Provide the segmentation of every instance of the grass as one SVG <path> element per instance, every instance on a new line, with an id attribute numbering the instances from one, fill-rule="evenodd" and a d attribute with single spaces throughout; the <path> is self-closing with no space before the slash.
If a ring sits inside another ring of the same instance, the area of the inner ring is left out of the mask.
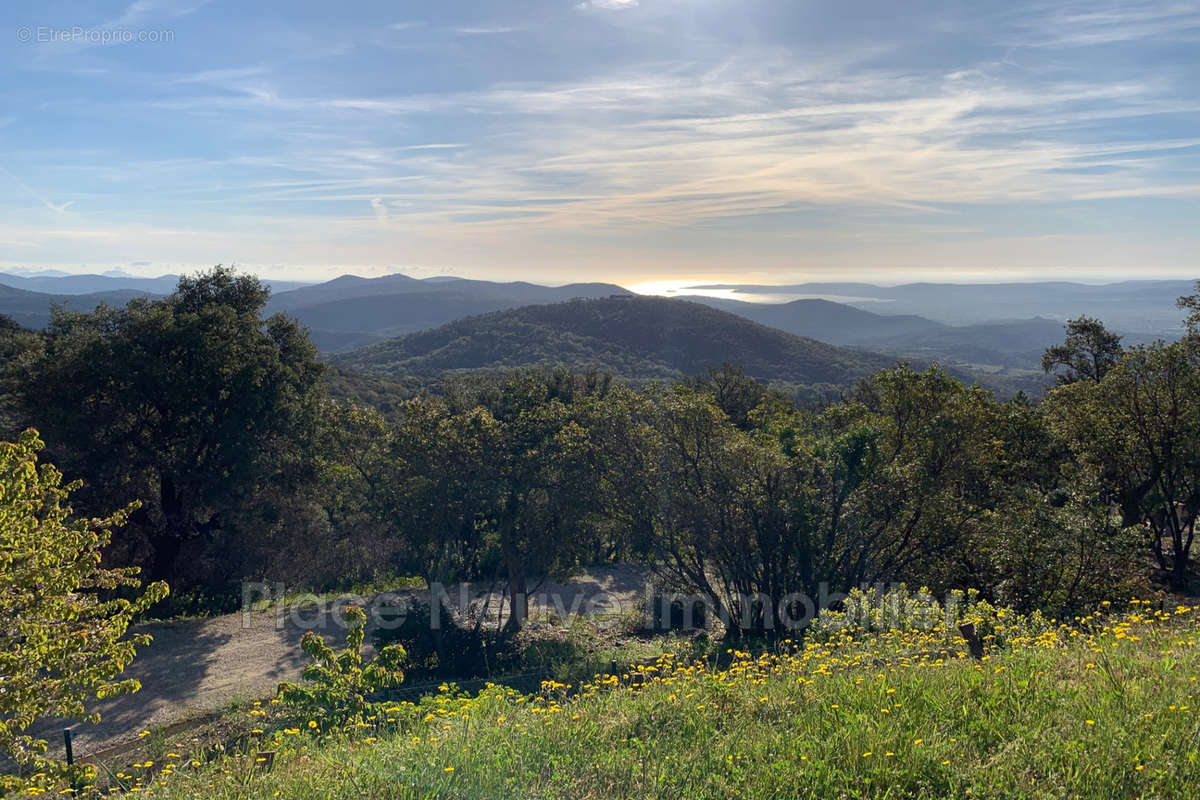
<path id="1" fill-rule="evenodd" d="M 162 798 L 291 798 L 309 800 L 352 798 L 834 798 L 1195 798 L 1200 781 L 1200 647 L 1200 614 L 1188 608 L 1164 613 L 1137 606 L 1128 615 L 1087 617 L 1068 627 L 1006 617 L 1003 609 L 980 627 L 989 632 L 989 656 L 977 663 L 959 649 L 964 644 L 938 625 L 926 630 L 836 631 L 823 641 L 789 642 L 766 654 L 730 651 L 725 670 L 663 656 L 655 665 L 620 676 L 602 676 L 578 688 L 550 682 L 534 697 L 495 687 L 470 698 L 446 691 L 417 705 L 400 704 L 346 732 L 311 736 L 302 722 L 265 740 L 279 753 L 270 772 L 254 753 L 193 766 L 178 764 L 144 780 L 139 792 Z"/>

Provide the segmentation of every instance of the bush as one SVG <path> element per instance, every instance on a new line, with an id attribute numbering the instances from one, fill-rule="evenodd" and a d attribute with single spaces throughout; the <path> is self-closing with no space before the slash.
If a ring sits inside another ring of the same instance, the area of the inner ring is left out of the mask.
<path id="1" fill-rule="evenodd" d="M 325 733 L 352 723 L 364 721 L 374 707 L 368 697 L 379 690 L 400 685 L 404 679 L 403 665 L 408 657 L 404 648 L 398 645 L 383 647 L 373 660 L 365 664 L 362 655 L 366 616 L 360 607 L 348 606 L 343 615 L 348 628 L 346 648 L 339 653 L 328 646 L 321 636 L 311 631 L 305 632 L 300 646 L 314 661 L 301 673 L 307 684 L 281 683 L 278 689 L 278 698 L 308 718 L 308 726 Z"/>
<path id="2" fill-rule="evenodd" d="M 1037 611 L 1024 615 L 1009 608 L 995 606 L 981 598 L 978 590 L 952 591 L 943 602 L 938 600 L 924 587 L 914 593 L 902 584 L 895 588 L 884 591 L 867 592 L 859 589 L 852 590 L 844 601 L 840 611 L 822 611 L 810 627 L 810 635 L 817 641 L 874 633 L 901 632 L 919 632 L 927 634 L 944 634 L 948 642 L 961 642 L 959 626 L 968 623 L 973 625 L 976 636 L 993 644 L 1002 644 L 1018 637 L 1034 637 L 1054 627 L 1054 623 Z"/>
<path id="3" fill-rule="evenodd" d="M 496 632 L 465 628 L 458 624 L 453 613 L 442 603 L 439 615 L 439 626 L 435 629 L 432 624 L 432 608 L 426 600 L 412 600 L 399 626 L 378 629 L 375 635 L 375 645 L 384 647 L 399 643 L 409 655 L 409 661 L 415 671 L 426 676 L 454 678 L 469 678 L 489 674 L 514 661 L 509 647 L 502 648 L 500 638 Z"/>

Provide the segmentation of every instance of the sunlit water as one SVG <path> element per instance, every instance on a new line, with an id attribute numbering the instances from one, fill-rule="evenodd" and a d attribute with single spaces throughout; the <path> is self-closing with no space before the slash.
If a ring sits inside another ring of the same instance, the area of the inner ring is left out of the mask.
<path id="1" fill-rule="evenodd" d="M 631 284 L 626 287 L 637 294 L 673 297 L 684 296 L 701 296 L 756 303 L 784 303 L 802 299 L 820 299 L 840 303 L 871 302 L 891 302 L 887 299 L 827 294 L 792 293 L 782 292 L 741 292 L 735 289 L 721 289 L 699 288 L 695 281 L 675 281 L 656 281 Z M 699 286 L 705 285 L 702 281 Z"/>

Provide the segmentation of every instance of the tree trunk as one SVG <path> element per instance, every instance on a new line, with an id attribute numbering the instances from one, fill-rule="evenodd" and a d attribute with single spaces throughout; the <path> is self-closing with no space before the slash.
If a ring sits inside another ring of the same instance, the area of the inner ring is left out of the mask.
<path id="1" fill-rule="evenodd" d="M 163 528 L 155 533 L 153 540 L 153 554 L 149 572 L 151 580 L 169 580 L 176 577 L 176 565 L 179 559 L 186 533 L 186 523 L 182 499 L 170 475 L 163 474 L 159 480 L 159 505 L 164 521 Z"/>
<path id="2" fill-rule="evenodd" d="M 516 632 L 522 628 L 528 614 L 527 579 L 525 574 L 524 565 L 520 558 L 511 554 L 506 560 L 508 576 L 507 588 L 510 610 L 510 614 L 504 625 L 504 630 L 508 632 Z"/>

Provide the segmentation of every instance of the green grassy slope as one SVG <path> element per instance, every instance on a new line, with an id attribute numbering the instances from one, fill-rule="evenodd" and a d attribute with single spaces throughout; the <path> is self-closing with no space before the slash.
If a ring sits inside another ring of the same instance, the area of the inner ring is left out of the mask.
<path id="1" fill-rule="evenodd" d="M 304 721 L 265 736 L 280 755 L 268 774 L 252 754 L 194 767 L 183 764 L 167 776 L 143 771 L 143 793 L 156 797 L 216 800 L 283 797 L 307 800 L 342 798 L 779 798 L 1194 798 L 1200 782 L 1199 615 L 1187 607 L 1162 613 L 1137 605 L 1129 616 L 1084 618 L 1071 627 L 1016 620 L 999 610 L 980 623 L 990 650 L 982 663 L 965 656 L 962 640 L 943 628 L 837 632 L 824 642 L 785 643 L 776 653 L 759 656 L 731 651 L 732 662 L 719 669 L 664 658 L 631 674 L 600 678 L 576 690 L 553 684 L 533 698 L 496 688 L 470 698 L 448 691 L 415 705 L 396 704 L 365 725 L 324 738 L 310 733 Z"/>

